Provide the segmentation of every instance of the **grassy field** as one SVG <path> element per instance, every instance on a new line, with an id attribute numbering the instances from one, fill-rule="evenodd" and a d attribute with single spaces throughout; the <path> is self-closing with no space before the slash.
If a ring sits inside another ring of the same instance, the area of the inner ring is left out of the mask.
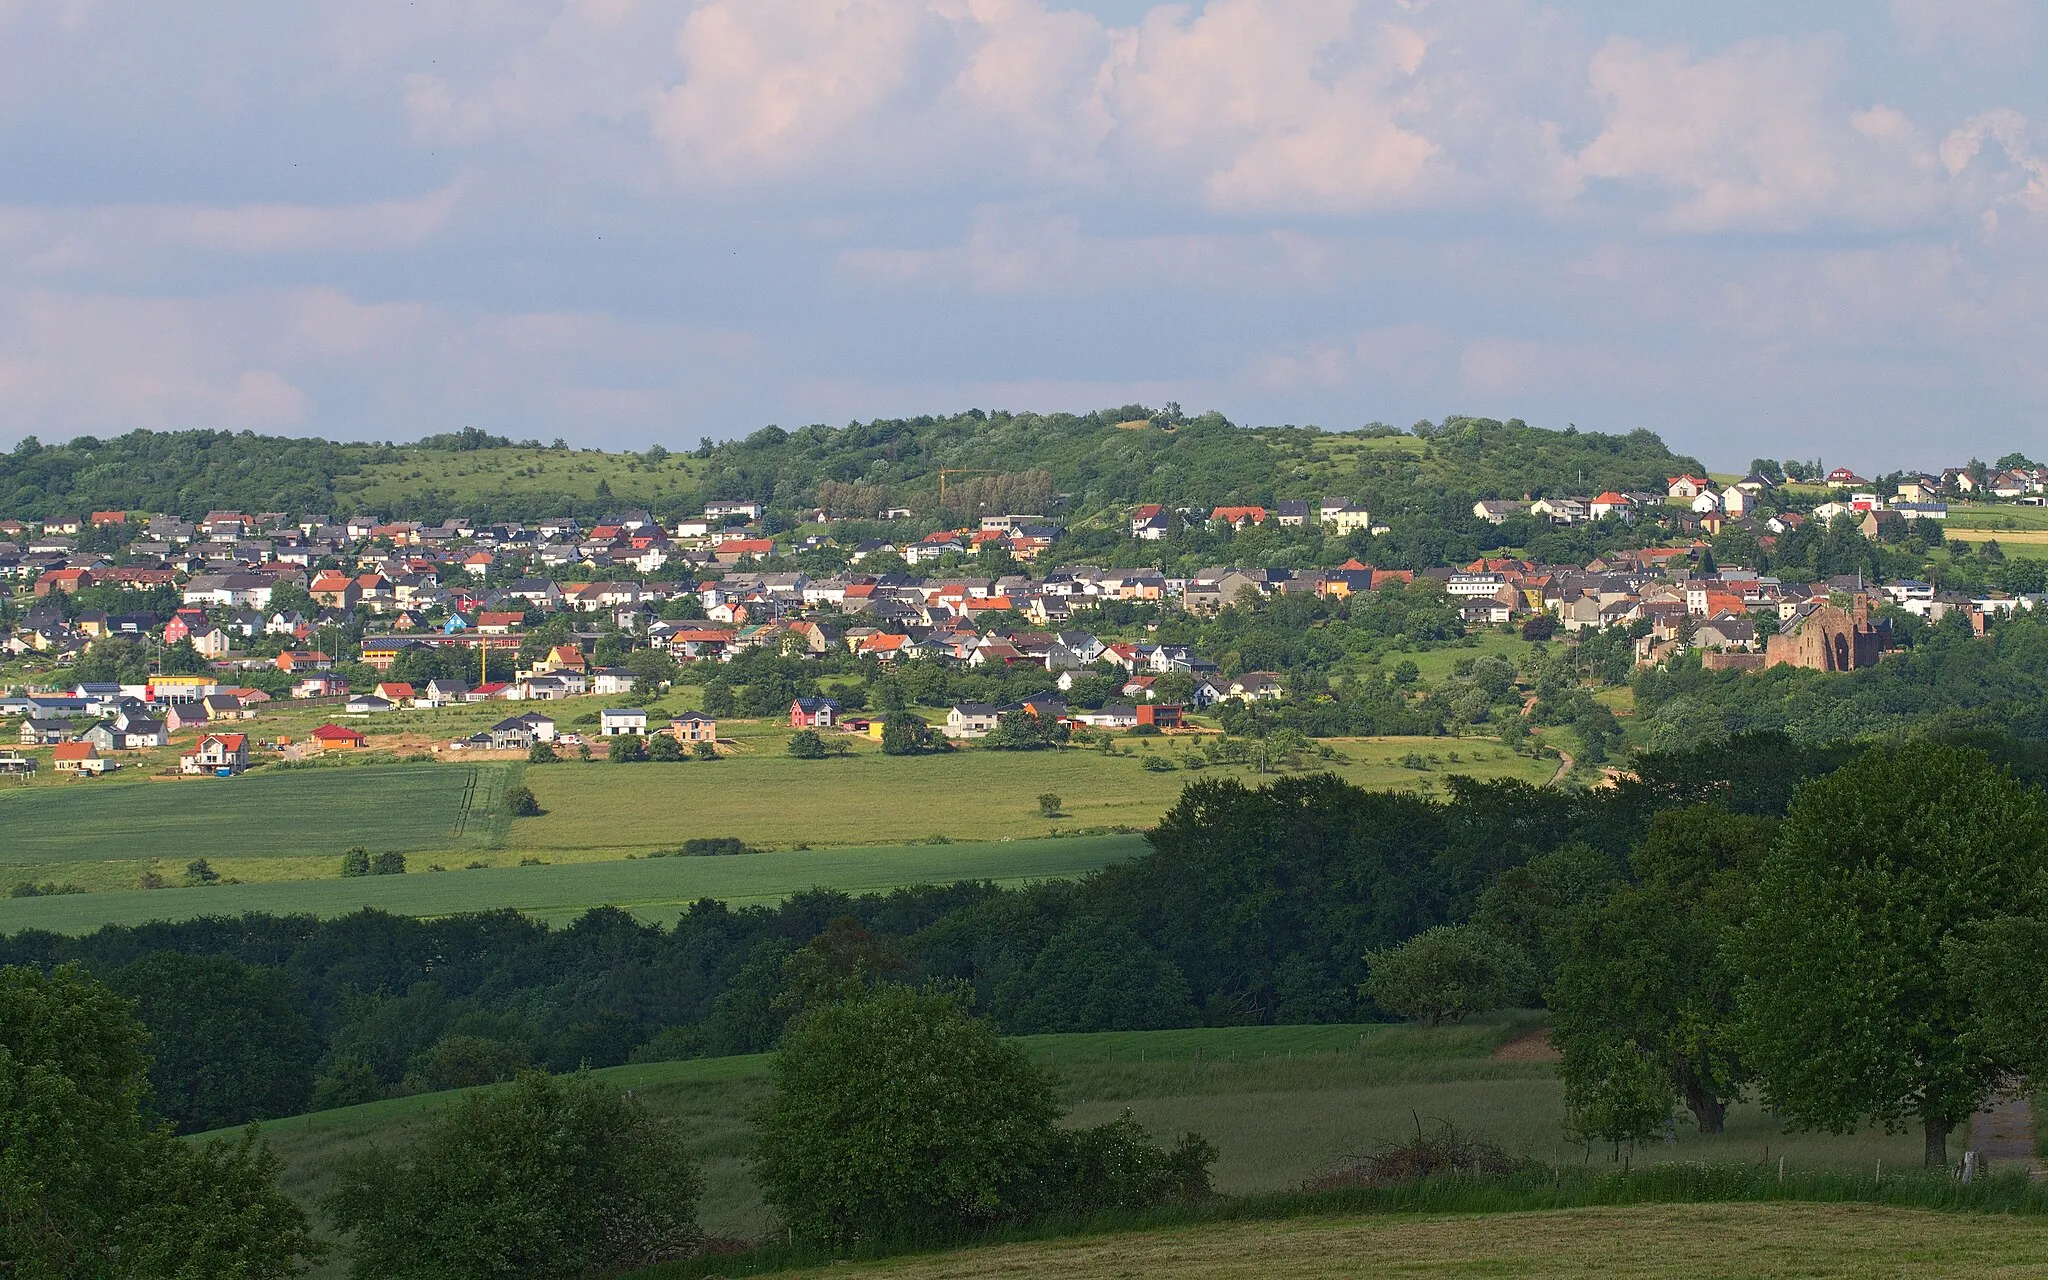
<path id="1" fill-rule="evenodd" d="M 1549 1062 L 1528 1052 L 1535 1015 L 1502 1014 L 1435 1030 L 1409 1025 L 1255 1027 L 1024 1037 L 1026 1050 L 1058 1071 L 1072 1122 L 1098 1123 L 1128 1108 L 1162 1140 L 1194 1127 L 1219 1147 L 1216 1183 L 1225 1194 L 1252 1194 L 1288 1190 L 1346 1157 L 1413 1133 L 1415 1125 L 1443 1118 L 1526 1157 L 1602 1166 L 1607 1156 L 1571 1145 L 1562 1133 L 1560 1087 Z M 773 1222 L 746 1172 L 747 1110 L 764 1095 L 766 1058 L 751 1057 L 626 1066 L 598 1073 L 642 1097 L 653 1111 L 678 1118 L 708 1177 L 703 1224 L 713 1234 L 757 1239 Z M 1909 1169 L 1920 1160 L 1917 1135 L 1787 1136 L 1753 1104 L 1735 1108 L 1726 1137 L 1702 1140 L 1681 1126 L 1674 1141 L 1639 1150 L 1635 1161 L 1752 1161 L 1784 1155 L 1791 1170 L 1861 1171 L 1881 1158 L 1889 1168 Z M 398 1139 L 450 1094 L 396 1099 L 267 1124 L 264 1132 L 286 1161 L 286 1188 L 311 1202 L 332 1182 L 337 1160 Z"/>
<path id="2" fill-rule="evenodd" d="M 142 854 L 181 868 L 188 859 L 285 859 L 313 855 L 331 860 L 347 845 L 406 851 L 484 849 L 502 836 L 501 796 L 514 766 L 495 762 L 472 765 L 427 766 L 392 764 L 268 771 L 231 780 L 200 778 L 171 781 L 91 781 L 0 790 L 0 822 L 8 833 L 0 848 L 0 871 L 32 866 L 40 870 Z"/>
<path id="3" fill-rule="evenodd" d="M 552 851 L 567 856 L 676 841 L 679 819 L 695 833 L 733 834 L 758 843 L 840 845 L 910 841 L 939 833 L 960 840 L 1046 835 L 1049 828 L 1153 825 L 1190 780 L 1226 775 L 1257 778 L 1242 766 L 1154 772 L 1141 767 L 1145 749 L 1184 763 L 1189 739 L 1132 740 L 1133 755 L 1106 756 L 1093 751 L 1006 753 L 973 749 L 926 757 L 890 757 L 868 749 L 842 759 L 803 761 L 782 755 L 780 731 L 746 756 L 712 765 L 529 769 L 525 776 L 547 814 L 514 823 L 505 843 L 508 850 Z M 1330 742 L 1341 758 L 1327 762 L 1334 772 L 1365 787 L 1412 788 L 1433 784 L 1445 773 L 1544 780 L 1549 774 L 1543 762 L 1509 752 L 1491 740 L 1375 739 Z M 1041 816 L 1037 796 L 1057 794 L 1066 817 L 1051 822 Z M 1437 758 L 1428 772 L 1403 767 L 1399 762 L 1410 754 Z"/>
<path id="4" fill-rule="evenodd" d="M 685 455 L 672 455 L 655 465 L 636 455 L 585 450 L 524 449 L 515 447 L 462 451 L 409 449 L 404 462 L 369 466 L 335 484 L 341 506 L 392 510 L 407 506 L 407 499 L 429 493 L 444 495 L 455 506 L 500 496 L 568 497 L 592 501 L 601 481 L 621 504 L 644 503 L 694 485 L 697 461 Z"/>
<path id="5" fill-rule="evenodd" d="M 2048 532 L 2048 507 L 2040 507 L 1994 504 L 1952 504 L 1944 524 L 1945 530 L 2031 530 Z"/>
<path id="6" fill-rule="evenodd" d="M 862 736 L 829 735 L 850 754 L 816 762 L 787 757 L 788 725 L 771 719 L 722 721 L 722 761 L 614 766 L 599 760 L 529 768 L 522 754 L 450 750 L 447 744 L 505 716 L 511 708 L 498 704 L 356 717 L 370 738 L 371 752 L 287 770 L 268 762 L 236 780 L 155 778 L 196 735 L 156 751 L 124 754 L 118 773 L 83 781 L 44 768 L 30 784 L 0 784 L 0 892 L 21 882 L 67 884 L 94 893 L 138 889 L 145 874 L 177 883 L 191 859 L 204 857 L 220 876 L 249 883 L 333 879 L 346 846 L 405 852 L 419 867 L 514 867 L 533 858 L 553 863 L 615 861 L 674 848 L 691 835 L 728 835 L 773 850 L 901 845 L 940 836 L 959 841 L 1024 839 L 1083 830 L 1150 827 L 1195 777 L 1259 777 L 1245 766 L 1206 766 L 1195 755 L 1201 735 L 1119 740 L 1117 752 L 999 753 L 974 747 L 925 757 L 890 757 Z M 1435 790 L 1446 773 L 1545 780 L 1548 766 L 1488 739 L 1333 739 L 1331 759 L 1308 761 L 1366 787 Z M 301 739 L 333 710 L 282 703 L 245 724 L 260 740 Z M 601 707 L 618 699 L 582 698 L 547 705 L 562 729 L 589 732 Z M 533 787 L 545 813 L 511 821 L 497 800 L 519 781 Z M 666 712 L 689 707 L 698 691 L 686 688 L 661 700 Z M 1046 819 L 1038 801 L 1043 793 L 1061 797 L 1061 817 Z M 1147 754 L 1175 763 L 1168 772 L 1145 769 Z"/>
<path id="7" fill-rule="evenodd" d="M 336 916 L 366 907 L 422 917 L 511 907 L 543 919 L 565 920 L 597 905 L 620 905 L 644 920 L 672 921 L 690 903 L 708 896 L 736 904 L 772 902 L 817 885 L 857 894 L 917 884 L 988 878 L 1005 884 L 1070 877 L 1145 851 L 1143 838 L 1132 834 L 925 846 L 770 852 L 728 857 L 639 859 L 555 865 L 475 867 L 451 864 L 440 874 L 415 861 L 404 875 L 226 884 L 197 888 L 131 890 L 0 899 L 0 934 L 31 928 L 79 934 L 104 925 L 261 911 Z M 215 868 L 232 870 L 239 864 L 220 859 Z"/>
<path id="8" fill-rule="evenodd" d="M 1134 1276 L 1214 1277 L 1520 1277 L 1532 1280 L 1600 1275 L 1645 1280 L 1692 1280 L 1696 1277 L 1904 1278 L 2037 1276 L 2048 1249 L 2048 1221 L 1859 1205 L 1775 1203 L 1771 1204 L 1691 1204 L 1579 1209 L 1517 1214 L 1341 1217 L 1216 1224 L 1170 1230 L 1058 1239 L 790 1273 L 784 1275 L 862 1275 L 904 1280 L 1004 1277 L 1010 1280 L 1117 1280 Z"/>
<path id="9" fill-rule="evenodd" d="M 2008 558 L 2040 559 L 2048 556 L 2048 529 L 2030 529 L 2014 532 L 1960 529 L 1947 532 L 1948 541 L 1975 544 L 1996 541 Z"/>

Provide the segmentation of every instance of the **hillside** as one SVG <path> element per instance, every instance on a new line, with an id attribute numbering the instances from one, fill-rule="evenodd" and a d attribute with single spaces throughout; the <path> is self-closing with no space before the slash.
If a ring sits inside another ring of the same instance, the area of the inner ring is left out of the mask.
<path id="1" fill-rule="evenodd" d="M 1196 506 L 1343 495 L 1391 512 L 1451 505 L 1461 511 L 1477 496 L 1659 488 L 1667 475 L 1701 468 L 1645 430 L 1619 436 L 1540 429 L 1517 421 L 1455 418 L 1405 434 L 1379 425 L 1343 435 L 1312 428 L 1246 428 L 1213 413 L 1193 418 L 1134 405 L 1086 414 L 969 413 L 784 430 L 775 426 L 681 455 L 659 447 L 635 455 L 516 442 L 471 429 L 403 445 L 336 442 L 205 431 L 86 437 L 49 447 L 30 439 L 0 458 L 0 515 L 32 518 L 106 509 L 170 512 L 190 519 L 217 508 L 348 514 L 363 510 L 396 519 L 526 519 L 644 505 L 664 515 L 693 511 L 709 499 L 757 500 L 784 514 L 822 503 L 847 516 L 876 515 L 894 506 L 936 517 L 940 469 L 965 473 L 948 479 L 949 504 L 965 511 L 983 503 L 1021 511 L 1061 503 L 1070 518 L 1096 515 L 1141 502 Z"/>

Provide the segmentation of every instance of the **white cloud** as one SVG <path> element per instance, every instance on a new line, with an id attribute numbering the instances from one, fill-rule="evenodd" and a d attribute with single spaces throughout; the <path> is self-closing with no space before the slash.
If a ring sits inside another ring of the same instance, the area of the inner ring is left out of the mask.
<path id="1" fill-rule="evenodd" d="M 1943 202 L 1934 155 L 1903 115 L 1884 106 L 1850 109 L 1836 97 L 1840 53 L 1833 40 L 1754 39 L 1705 58 L 1620 37 L 1608 40 L 1592 58 L 1587 76 L 1606 114 L 1602 132 L 1574 157 L 1578 172 L 1586 178 L 1647 183 L 1675 199 L 1657 215 L 1657 224 L 1676 232 L 1795 231 L 1814 225 L 1891 226 L 1919 222 Z"/>
<path id="2" fill-rule="evenodd" d="M 459 201 L 458 187 L 453 184 L 423 197 L 336 206 L 260 204 L 219 207 L 164 205 L 99 206 L 86 208 L 0 207 L 0 261 L 30 274 L 45 275 L 140 261 L 165 253 L 197 252 L 238 256 L 264 256 L 301 253 L 371 253 L 417 249 L 446 228 Z"/>

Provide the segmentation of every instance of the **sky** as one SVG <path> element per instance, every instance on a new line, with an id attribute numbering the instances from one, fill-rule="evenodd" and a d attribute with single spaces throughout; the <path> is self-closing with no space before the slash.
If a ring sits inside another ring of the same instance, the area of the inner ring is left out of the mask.
<path id="1" fill-rule="evenodd" d="M 1192 0 L 201 0 L 197 4 L 0 0 L 0 443 L 193 426 L 396 441 L 461 427 L 620 449 L 728 438 L 762 427 L 984 409 L 1083 411 L 1135 401 L 1336 430 L 1464 413 L 1615 432 L 1647 427 L 1718 468 L 1791 455 L 1873 471 L 2048 449 L 2048 8 L 2045 0 L 1632 0 Z"/>

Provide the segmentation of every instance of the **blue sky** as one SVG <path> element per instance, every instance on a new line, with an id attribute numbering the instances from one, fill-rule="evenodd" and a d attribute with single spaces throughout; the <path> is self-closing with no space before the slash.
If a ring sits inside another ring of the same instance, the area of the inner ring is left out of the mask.
<path id="1" fill-rule="evenodd" d="M 92 0 L 0 1 L 0 442 L 191 425 L 393 439 L 464 426 L 618 447 L 973 406 L 1079 410 L 1137 399 L 1334 429 L 1467 412 L 1610 430 L 1647 427 L 1719 466 L 1792 453 L 1876 470 L 2046 447 L 2048 396 L 2048 6 L 2017 0 L 1687 4 L 1502 0 L 1094 0 L 435 0 L 159 5 Z"/>

